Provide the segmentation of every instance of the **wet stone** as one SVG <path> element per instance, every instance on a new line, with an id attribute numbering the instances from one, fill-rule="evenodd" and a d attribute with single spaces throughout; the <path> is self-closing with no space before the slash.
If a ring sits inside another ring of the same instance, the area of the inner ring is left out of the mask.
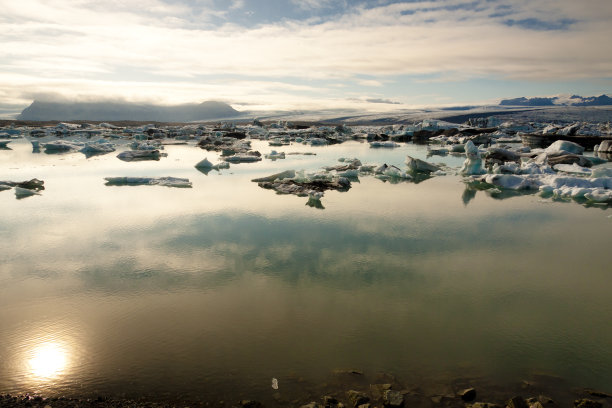
<path id="1" fill-rule="evenodd" d="M 601 402 L 590 399 L 583 399 L 575 400 L 574 403 L 574 407 L 577 408 L 601 408 L 604 406 Z"/>
<path id="2" fill-rule="evenodd" d="M 528 406 L 526 402 L 523 398 L 519 396 L 516 396 L 506 402 L 506 407 L 511 408 L 528 408 Z"/>
<path id="3" fill-rule="evenodd" d="M 260 402 L 252 400 L 243 400 L 238 404 L 243 408 L 263 408 L 263 406 Z"/>
<path id="4" fill-rule="evenodd" d="M 401 392 L 388 389 L 383 394 L 383 402 L 385 407 L 402 407 L 404 404 L 404 398 Z"/>
<path id="5" fill-rule="evenodd" d="M 497 404 L 485 402 L 474 402 L 474 403 L 466 405 L 466 407 L 471 408 L 499 408 L 499 406 Z"/>
<path id="6" fill-rule="evenodd" d="M 366 403 L 369 402 L 369 397 L 364 393 L 359 391 L 351 390 L 347 392 L 347 397 L 351 403 L 352 407 L 357 407 Z"/>

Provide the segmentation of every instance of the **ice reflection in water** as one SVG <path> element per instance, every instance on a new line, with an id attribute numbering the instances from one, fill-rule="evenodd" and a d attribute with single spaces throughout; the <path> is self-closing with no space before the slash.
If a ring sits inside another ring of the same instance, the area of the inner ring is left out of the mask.
<path id="1" fill-rule="evenodd" d="M 6 179 L 45 178 L 46 191 L 36 200 L 15 201 L 11 195 L 1 195 L 0 231 L 5 239 L 0 266 L 0 392 L 36 392 L 59 395 L 200 396 L 226 392 L 234 399 L 253 398 L 251 391 L 265 395 L 271 391 L 270 378 L 276 378 L 284 394 L 295 376 L 318 382 L 336 369 L 355 368 L 370 374 L 387 369 L 403 378 L 490 374 L 512 379 L 523 378 L 535 369 L 570 379 L 573 384 L 609 388 L 612 366 L 608 262 L 609 226 L 605 213 L 573 205 L 541 205 L 535 196 L 518 196 L 504 201 L 463 184 L 457 176 L 435 177 L 422 182 L 391 184 L 366 176 L 347 193 L 329 192 L 323 199 L 324 212 L 304 205 L 304 197 L 280 196 L 249 181 L 290 168 L 316 169 L 336 162 L 338 157 L 358 157 L 366 162 L 402 165 L 407 153 L 417 158 L 414 145 L 383 153 L 352 143 L 318 150 L 316 156 L 273 164 L 235 165 L 229 172 L 202 174 L 192 167 L 206 155 L 192 147 L 168 147 L 168 161 L 125 163 L 110 155 L 87 160 L 81 154 L 33 159 L 29 149 L 13 150 L 24 155 L 22 163 L 6 165 Z M 176 190 L 148 187 L 112 188 L 104 185 L 104 176 L 183 176 L 193 181 L 193 188 Z"/>

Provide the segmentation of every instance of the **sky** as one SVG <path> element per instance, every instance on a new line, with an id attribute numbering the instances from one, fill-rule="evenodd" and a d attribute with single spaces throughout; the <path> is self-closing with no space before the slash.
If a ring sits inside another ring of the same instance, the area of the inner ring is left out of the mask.
<path id="1" fill-rule="evenodd" d="M 162 104 L 179 104 L 221 99 L 239 110 L 297 110 L 345 108 L 378 111 L 403 108 L 498 103 L 501 98 L 566 94 L 589 96 L 612 93 L 612 0 L 595 0 L 247 0 L 0 0 L 0 116 L 20 111 L 36 99 L 97 100 L 121 100 Z"/>

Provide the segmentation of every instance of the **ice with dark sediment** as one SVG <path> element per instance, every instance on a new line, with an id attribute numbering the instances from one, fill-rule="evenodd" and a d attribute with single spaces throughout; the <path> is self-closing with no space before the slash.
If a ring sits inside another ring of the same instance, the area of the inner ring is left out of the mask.
<path id="1" fill-rule="evenodd" d="M 130 150 L 119 153 L 117 156 L 120 160 L 127 161 L 154 160 L 159 160 L 162 154 L 156 149 L 152 150 Z"/>
<path id="2" fill-rule="evenodd" d="M 182 188 L 188 188 L 192 187 L 192 183 L 187 178 L 167 177 L 145 177 L 123 176 L 118 177 L 105 177 L 106 182 L 105 184 L 109 186 L 132 186 L 151 185 Z"/>
<path id="3" fill-rule="evenodd" d="M 82 148 L 83 144 L 78 142 L 74 142 L 61 140 L 58 140 L 49 142 L 41 144 L 45 150 L 45 153 L 57 153 L 68 152 L 78 150 Z"/>

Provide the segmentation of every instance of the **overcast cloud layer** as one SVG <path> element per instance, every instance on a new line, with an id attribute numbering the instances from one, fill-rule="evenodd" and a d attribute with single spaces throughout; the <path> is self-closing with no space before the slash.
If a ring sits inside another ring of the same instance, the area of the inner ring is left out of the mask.
<path id="1" fill-rule="evenodd" d="M 481 102 L 501 97 L 544 95 L 560 93 L 612 93 L 612 55 L 609 42 L 612 37 L 612 3 L 608 0 L 479 0 L 473 1 L 451 0 L 426 1 L 238 0 L 231 1 L 195 0 L 0 0 L 0 107 L 26 107 L 33 99 L 59 95 L 69 98 L 112 98 L 173 104 L 216 99 L 242 106 L 269 108 L 360 107 L 380 110 L 385 104 L 394 109 L 403 106 Z"/>

